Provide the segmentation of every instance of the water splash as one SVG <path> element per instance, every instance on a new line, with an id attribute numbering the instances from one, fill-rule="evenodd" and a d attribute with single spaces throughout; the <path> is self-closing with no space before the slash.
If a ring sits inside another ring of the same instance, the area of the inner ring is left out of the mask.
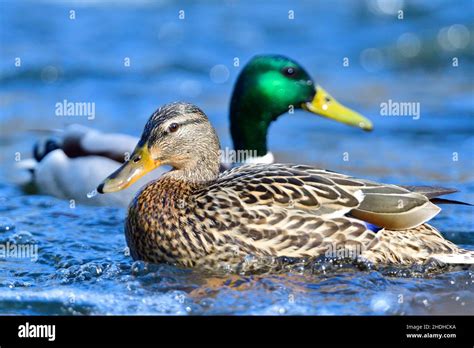
<path id="1" fill-rule="evenodd" d="M 92 198 L 96 196 L 97 196 L 98 193 L 96 189 L 94 189 L 94 190 L 88 193 L 87 194 L 87 198 L 91 199 Z"/>

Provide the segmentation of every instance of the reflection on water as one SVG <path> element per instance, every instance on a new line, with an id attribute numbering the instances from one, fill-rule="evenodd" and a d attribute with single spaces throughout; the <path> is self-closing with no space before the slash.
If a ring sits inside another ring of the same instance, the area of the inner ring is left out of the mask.
<path id="1" fill-rule="evenodd" d="M 254 6 L 232 0 L 218 6 L 211 2 L 198 6 L 192 2 L 125 2 L 113 7 L 106 3 L 16 2 L 1 2 L 1 72 L 0 189 L 0 243 L 38 246 L 38 259 L 0 259 L 0 313 L 41 314 L 322 314 L 474 314 L 474 271 L 463 269 L 427 273 L 422 269 L 378 269 L 319 263 L 303 272 L 298 268 L 271 275 L 215 276 L 165 265 L 151 265 L 132 261 L 125 246 L 123 231 L 124 210 L 114 208 L 77 206 L 50 197 L 25 194 L 13 183 L 17 178 L 13 169 L 15 154 L 29 158 L 36 134 L 30 129 L 59 128 L 76 122 L 104 130 L 138 135 L 151 112 L 160 104 L 180 99 L 198 104 L 206 111 L 219 134 L 223 146 L 230 146 L 227 112 L 232 85 L 242 65 L 256 53 L 277 53 L 291 56 L 302 63 L 314 78 L 338 99 L 373 119 L 375 130 L 369 134 L 300 112 L 282 117 L 270 129 L 269 145 L 279 161 L 308 163 L 381 181 L 405 184 L 431 184 L 457 188 L 461 191 L 452 198 L 474 203 L 473 158 L 473 46 L 472 5 L 471 1 L 441 2 L 373 1 L 316 2 L 310 1 L 263 3 Z M 448 239 L 474 250 L 472 207 L 446 205 L 433 222 Z M 55 104 L 64 100 L 95 102 L 95 118 L 55 116 Z M 390 101 L 419 103 L 419 118 L 381 115 L 379 106 Z M 185 19 L 178 19 L 180 9 L 185 11 Z"/>

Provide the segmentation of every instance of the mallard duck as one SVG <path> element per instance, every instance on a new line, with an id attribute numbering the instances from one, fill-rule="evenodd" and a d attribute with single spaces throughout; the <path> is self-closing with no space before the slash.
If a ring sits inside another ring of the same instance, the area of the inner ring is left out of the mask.
<path id="1" fill-rule="evenodd" d="M 372 130 L 371 122 L 356 112 L 341 105 L 320 86 L 316 86 L 306 71 L 296 61 L 283 56 L 266 55 L 254 57 L 243 69 L 235 85 L 231 100 L 230 111 L 230 128 L 235 150 L 239 152 L 238 161 L 246 163 L 272 163 L 274 159 L 273 154 L 267 149 L 267 135 L 270 124 L 283 114 L 294 108 L 302 108 L 316 114 L 366 130 Z M 145 182 L 141 181 L 132 187 L 120 193 L 104 197 L 96 196 L 90 199 L 85 196 L 101 181 L 104 176 L 117 168 L 125 161 L 127 152 L 131 152 L 138 139 L 126 135 L 105 133 L 83 126 L 73 125 L 60 135 L 58 139 L 49 139 L 36 146 L 34 162 L 22 167 L 30 169 L 33 174 L 33 179 L 40 192 L 66 199 L 73 199 L 79 203 L 102 205 L 112 205 L 127 206 L 137 191 Z M 222 167 L 229 168 L 228 157 Z M 159 176 L 161 172 L 156 172 L 154 176 Z"/>
<path id="2" fill-rule="evenodd" d="M 254 258 L 311 258 L 335 253 L 354 253 L 357 257 L 376 264 L 412 265 L 434 260 L 445 263 L 474 263 L 474 252 L 462 249 L 446 239 L 433 227 L 427 224 L 441 209 L 429 200 L 437 194 L 429 191 L 412 192 L 400 186 L 378 183 L 304 165 L 278 164 L 246 164 L 223 172 L 219 171 L 219 140 L 206 115 L 195 105 L 184 103 L 173 103 L 162 107 L 152 114 L 130 159 L 101 183 L 97 189 L 99 193 L 115 192 L 126 188 L 143 175 L 162 165 L 170 165 L 173 169 L 141 189 L 129 206 L 125 226 L 126 240 L 133 259 L 155 263 L 166 262 L 186 267 L 200 267 L 214 270 L 218 269 L 237 270 L 250 254 Z"/>
<path id="3" fill-rule="evenodd" d="M 118 168 L 132 151 L 138 139 L 128 135 L 116 133 L 106 133 L 81 125 L 73 124 L 57 135 L 36 143 L 33 150 L 34 159 L 20 162 L 19 168 L 31 171 L 31 177 L 26 184 L 33 181 L 35 187 L 40 193 L 47 194 L 63 199 L 72 200 L 76 203 L 111 206 L 126 206 L 133 198 L 137 190 L 132 188 L 106 196 L 93 195 L 92 191 L 103 178 Z M 137 186 L 143 185 L 164 173 L 167 169 L 161 169 L 149 174 L 139 182 Z"/>

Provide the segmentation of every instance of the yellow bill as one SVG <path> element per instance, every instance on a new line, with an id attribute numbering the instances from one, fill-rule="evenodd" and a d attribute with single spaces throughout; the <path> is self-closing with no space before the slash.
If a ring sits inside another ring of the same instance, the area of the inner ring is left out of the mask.
<path id="1" fill-rule="evenodd" d="M 369 131 L 373 129 L 372 122 L 357 112 L 344 106 L 338 102 L 327 92 L 321 86 L 317 85 L 316 88 L 316 94 L 311 102 L 303 103 L 302 108 L 313 113 L 326 117 L 345 124 L 361 128 L 361 129 Z"/>
<path id="2" fill-rule="evenodd" d="M 123 165 L 110 175 L 96 188 L 99 193 L 108 193 L 123 190 L 131 185 L 140 178 L 160 165 L 160 161 L 155 161 L 151 156 L 148 149 L 147 143 L 140 147 L 137 145 L 129 160 L 124 163 Z"/>

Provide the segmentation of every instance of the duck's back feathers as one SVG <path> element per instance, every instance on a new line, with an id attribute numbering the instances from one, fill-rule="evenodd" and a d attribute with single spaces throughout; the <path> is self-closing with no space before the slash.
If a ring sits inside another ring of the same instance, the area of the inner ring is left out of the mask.
<path id="1" fill-rule="evenodd" d="M 203 198 L 210 196 L 224 200 L 228 199 L 241 201 L 247 209 L 253 206 L 281 207 L 292 210 L 302 210 L 314 215 L 322 216 L 334 214 L 342 216 L 360 204 L 361 196 L 359 192 L 362 184 L 343 175 L 307 166 L 276 164 L 269 165 L 261 164 L 252 164 L 237 167 L 223 173 L 212 185 L 202 192 Z"/>
<path id="2" fill-rule="evenodd" d="M 63 134 L 61 147 L 67 156 L 71 158 L 90 156 L 96 156 L 108 158 L 121 163 L 125 161 L 127 154 L 130 154 L 138 140 L 137 138 L 125 134 L 113 133 L 104 133 L 94 129 L 76 124 L 68 127 Z"/>
<path id="3" fill-rule="evenodd" d="M 177 179 L 171 172 L 159 180 L 147 185 L 130 206 L 126 227 L 127 242 L 134 258 L 151 262 L 171 262 L 186 266 L 196 266 L 214 269 L 224 265 L 238 266 L 247 256 L 307 258 L 323 256 L 356 258 L 380 264 L 396 264 L 400 265 L 423 264 L 431 259 L 445 263 L 473 263 L 474 253 L 462 249 L 445 239 L 434 228 L 423 222 L 429 219 L 433 205 L 426 196 L 396 186 L 381 184 L 307 166 L 282 164 L 264 165 L 255 164 L 237 167 L 223 173 L 213 182 L 191 183 Z M 401 230 L 394 230 L 397 223 L 412 226 Z M 379 226 L 372 225 L 375 220 Z"/>
<path id="4" fill-rule="evenodd" d="M 205 195 L 224 200 L 237 199 L 243 202 L 248 209 L 253 205 L 273 207 L 284 207 L 285 209 L 300 210 L 323 217 L 340 217 L 347 214 L 383 228 L 396 229 L 406 229 L 418 226 L 434 217 L 440 210 L 425 196 L 394 185 L 387 185 L 351 177 L 346 175 L 302 165 L 285 165 L 281 164 L 263 165 L 247 165 L 235 168 L 225 173 L 207 190 Z"/>
<path id="5" fill-rule="evenodd" d="M 442 237 L 437 230 L 425 223 L 440 211 L 426 196 L 394 185 L 385 185 L 307 166 L 274 164 L 270 165 L 247 165 L 235 168 L 222 174 L 215 183 L 196 193 L 196 214 L 206 220 L 215 222 L 209 228 L 217 239 L 225 234 L 250 254 L 256 248 L 265 255 L 297 257 L 305 257 L 324 254 L 336 249 L 344 249 L 346 253 L 352 250 L 364 259 L 374 262 L 405 264 L 420 263 L 435 259 L 440 262 L 455 263 L 461 257 L 443 257 L 447 255 L 462 255 L 462 263 L 473 263 L 474 254 L 459 248 Z M 374 229 L 372 224 L 378 225 L 379 229 Z"/>

